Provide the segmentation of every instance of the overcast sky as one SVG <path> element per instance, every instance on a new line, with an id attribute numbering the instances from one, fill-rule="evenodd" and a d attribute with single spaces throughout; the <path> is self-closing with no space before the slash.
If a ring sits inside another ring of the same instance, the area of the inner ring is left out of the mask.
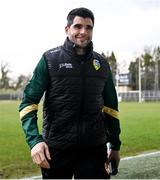
<path id="1" fill-rule="evenodd" d="M 154 47 L 160 45 L 160 0 L 0 0 L 0 62 L 8 62 L 12 71 L 11 75 L 16 76 L 20 74 L 28 74 L 32 72 L 41 57 L 43 52 L 56 46 L 63 44 L 66 36 L 65 33 L 64 28 L 66 24 L 66 16 L 71 9 L 77 7 L 86 7 L 92 10 L 95 15 L 95 24 L 93 36 L 94 50 L 105 53 L 114 51 L 118 61 L 119 62 L 132 60 L 134 56 L 143 52 L 145 46 L 149 46 Z"/>

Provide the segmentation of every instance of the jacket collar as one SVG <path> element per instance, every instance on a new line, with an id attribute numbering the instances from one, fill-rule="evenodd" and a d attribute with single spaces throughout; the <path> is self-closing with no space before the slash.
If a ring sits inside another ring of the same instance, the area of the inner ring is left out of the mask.
<path id="1" fill-rule="evenodd" d="M 93 50 L 93 45 L 92 41 L 87 45 L 86 50 L 86 54 L 85 55 L 77 55 L 75 48 L 75 44 L 68 39 L 68 37 L 67 37 L 63 45 L 64 48 L 67 52 L 68 53 L 73 56 L 78 58 L 78 56 L 80 57 L 84 57 L 86 60 L 90 58 L 91 58 Z"/>

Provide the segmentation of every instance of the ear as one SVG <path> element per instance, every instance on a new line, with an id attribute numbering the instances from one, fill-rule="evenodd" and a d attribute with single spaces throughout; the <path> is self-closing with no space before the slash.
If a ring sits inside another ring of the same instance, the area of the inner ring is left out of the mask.
<path id="1" fill-rule="evenodd" d="M 65 33 L 68 34 L 69 26 L 65 26 Z"/>

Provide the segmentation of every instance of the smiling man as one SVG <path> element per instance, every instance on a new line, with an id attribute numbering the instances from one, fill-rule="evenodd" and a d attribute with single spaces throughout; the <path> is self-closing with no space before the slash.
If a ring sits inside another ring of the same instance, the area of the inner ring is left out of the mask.
<path id="1" fill-rule="evenodd" d="M 87 17 L 85 18 L 78 16 L 76 16 L 73 21 L 73 22 L 68 21 L 68 23 L 66 27 L 65 28 L 67 34 L 70 41 L 74 43 L 75 43 L 76 48 L 78 54 L 80 49 L 81 51 L 82 49 L 82 54 L 85 54 L 85 47 L 89 44 L 92 39 L 93 25 L 94 25 L 92 20 L 91 19 Z M 70 24 L 71 23 L 73 24 Z"/>
<path id="2" fill-rule="evenodd" d="M 118 117 L 118 105 L 116 91 L 112 79 L 112 75 L 108 64 L 104 58 L 99 54 L 93 51 L 92 37 L 94 24 L 94 15 L 89 9 L 83 8 L 76 8 L 69 12 L 67 19 L 67 25 L 65 29 L 67 37 L 63 45 L 47 51 L 43 55 L 35 69 L 32 77 L 25 89 L 23 98 L 19 108 L 22 126 L 26 136 L 26 140 L 31 149 L 31 155 L 34 163 L 38 164 L 41 167 L 43 179 L 71 179 L 73 176 L 77 179 L 87 178 L 94 179 L 100 179 L 111 178 L 106 168 L 108 161 L 115 160 L 117 167 L 120 159 L 119 152 L 121 143 L 119 138 L 120 130 L 120 125 Z M 39 132 L 37 122 L 37 114 L 39 101 L 45 92 L 43 108 L 43 125 L 42 136 Z M 107 155 L 106 143 L 110 141 L 110 150 Z"/>

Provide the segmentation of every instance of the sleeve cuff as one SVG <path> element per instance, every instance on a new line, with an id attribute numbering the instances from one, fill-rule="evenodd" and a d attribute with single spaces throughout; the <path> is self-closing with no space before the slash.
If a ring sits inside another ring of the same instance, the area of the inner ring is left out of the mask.
<path id="1" fill-rule="evenodd" d="M 28 142 L 28 144 L 31 150 L 36 144 L 37 144 L 41 142 L 45 142 L 44 141 L 42 137 L 42 135 L 38 135 L 38 137 L 30 142 Z"/>
<path id="2" fill-rule="evenodd" d="M 115 145 L 111 143 L 107 143 L 106 145 L 108 149 L 110 149 L 118 151 L 120 150 L 121 142 L 120 143 Z"/>

